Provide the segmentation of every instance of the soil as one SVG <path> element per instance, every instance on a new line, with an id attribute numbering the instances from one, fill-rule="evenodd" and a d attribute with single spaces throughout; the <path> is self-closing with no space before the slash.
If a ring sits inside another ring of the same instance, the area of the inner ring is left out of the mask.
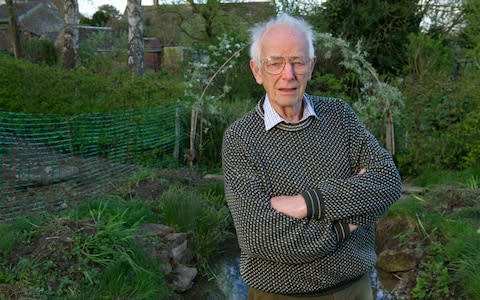
<path id="1" fill-rule="evenodd" d="M 7 262 L 13 266 L 18 264 L 22 259 L 25 260 L 41 262 L 51 262 L 51 265 L 55 266 L 55 274 L 59 276 L 48 276 L 48 282 L 54 291 L 60 285 L 59 278 L 63 277 L 62 274 L 67 274 L 72 280 L 84 278 L 84 274 L 78 269 L 75 259 L 64 254 L 72 252 L 73 242 L 74 238 L 80 234 L 84 236 L 93 236 L 96 230 L 93 222 L 71 220 L 57 219 L 39 234 L 32 237 L 27 244 L 12 250 L 7 258 Z M 129 200 L 134 197 L 148 201 L 158 199 L 167 188 L 172 184 L 180 184 L 193 187 L 198 185 L 204 181 L 199 173 L 189 170 L 160 170 L 156 177 L 141 181 L 135 186 L 124 196 L 125 200 Z M 20 281 L 12 284 L 0 284 L 0 299 L 22 299 L 30 297 L 33 294 L 32 287 L 24 286 Z M 199 277 L 200 282 L 205 281 L 205 278 Z"/>
<path id="2" fill-rule="evenodd" d="M 82 272 L 73 264 L 74 260 L 64 256 L 63 253 L 67 253 L 71 250 L 74 233 L 80 231 L 85 235 L 95 235 L 94 225 L 84 221 L 57 220 L 54 224 L 40 235 L 33 238 L 28 245 L 13 250 L 8 258 L 8 262 L 12 265 L 16 265 L 21 259 L 27 258 L 54 262 L 58 272 L 68 272 L 73 275 L 73 279 L 83 277 Z M 160 172 L 157 177 L 141 181 L 125 196 L 126 200 L 136 197 L 147 200 L 158 199 L 162 194 L 173 182 L 191 186 L 195 186 L 201 183 L 204 179 L 196 172 L 188 170 L 169 170 Z M 405 232 L 405 227 L 414 230 L 419 230 L 414 223 L 412 228 L 411 220 L 398 221 L 385 225 L 384 231 L 391 234 L 383 235 L 377 241 L 377 247 L 398 247 L 398 245 L 409 245 L 409 247 L 419 247 L 424 241 L 422 235 L 418 232 L 410 236 L 407 241 L 399 241 L 399 237 L 391 232 Z M 479 194 L 469 197 L 455 189 L 446 188 L 438 193 L 438 198 L 448 200 L 429 204 L 431 209 L 436 209 L 444 213 L 472 205 Z M 388 276 L 392 282 L 388 283 L 389 289 L 393 287 L 399 295 L 408 294 L 415 284 L 415 277 L 417 269 L 411 271 L 397 274 L 383 274 L 383 276 Z M 0 295 L 4 295 L 8 299 L 18 299 L 30 294 L 30 287 L 22 286 L 22 283 L 18 283 L 0 285 Z M 195 287 L 182 295 L 178 295 L 178 299 L 199 299 L 205 292 L 201 286 L 209 286 L 209 280 L 205 277 L 198 275 L 195 283 Z M 52 277 L 50 284 L 54 288 L 61 284 Z M 386 285 L 388 278 L 384 278 Z M 382 276 L 381 271 L 378 276 Z"/>

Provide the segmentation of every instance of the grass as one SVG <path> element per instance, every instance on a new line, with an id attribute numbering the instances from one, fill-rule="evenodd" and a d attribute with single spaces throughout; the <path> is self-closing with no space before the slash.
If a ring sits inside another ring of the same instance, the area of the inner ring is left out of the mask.
<path id="1" fill-rule="evenodd" d="M 428 187 L 427 192 L 423 195 L 395 203 L 389 211 L 387 216 L 408 216 L 417 220 L 418 226 L 422 231 L 427 242 L 424 246 L 425 254 L 422 258 L 416 280 L 416 284 L 411 293 L 412 299 L 480 299 L 480 288 L 478 284 L 480 276 L 480 256 L 478 252 L 480 245 L 480 191 L 478 183 L 478 169 L 472 169 L 461 172 L 441 171 L 437 172 L 428 171 L 412 183 Z"/>
<path id="2" fill-rule="evenodd" d="M 447 170 L 426 170 L 419 176 L 411 180 L 409 184 L 425 187 L 431 186 L 446 185 L 455 185 L 459 187 L 463 187 L 473 189 L 478 189 L 480 182 L 480 167 L 473 167 L 461 171 Z"/>
<path id="3" fill-rule="evenodd" d="M 190 248 L 193 254 L 193 258 L 196 263 L 204 273 L 209 273 L 210 268 L 208 262 L 220 247 L 223 242 L 234 235 L 229 230 L 232 223 L 229 212 L 224 201 L 223 194 L 214 194 L 217 189 L 214 183 L 213 189 L 209 189 L 205 192 L 199 194 L 195 191 L 189 190 L 177 185 L 171 186 L 162 196 L 160 200 L 158 210 L 162 212 L 160 219 L 162 223 L 167 224 L 173 227 L 178 231 L 189 232 L 193 232 L 190 242 Z"/>
<path id="4" fill-rule="evenodd" d="M 128 183 L 121 186 L 110 195 L 84 202 L 68 213 L 49 216 L 25 218 L 6 224 L 0 224 L 0 233 L 2 237 L 0 248 L 0 299 L 16 299 L 20 298 L 43 299 L 170 299 L 174 293 L 162 266 L 165 262 L 147 255 L 145 248 L 137 240 L 140 225 L 147 223 L 162 223 L 182 232 L 189 232 L 188 245 L 190 254 L 183 263 L 196 266 L 207 276 L 212 276 L 209 261 L 225 239 L 232 236 L 230 216 L 223 197 L 223 186 L 216 181 L 194 184 L 192 180 L 178 175 L 169 178 L 154 170 L 141 169 Z M 158 178 L 158 183 L 171 185 L 158 200 L 137 199 L 130 190 L 139 188 L 143 182 Z"/>
<path id="5" fill-rule="evenodd" d="M 153 169 L 142 169 L 125 184 L 120 186 L 112 194 L 82 203 L 68 213 L 49 216 L 20 219 L 15 222 L 0 225 L 2 240 L 0 247 L 0 299 L 32 298 L 37 299 L 170 299 L 174 293 L 168 283 L 168 276 L 161 267 L 164 262 L 148 256 L 143 246 L 135 241 L 141 224 L 148 223 L 161 223 L 188 234 L 189 254 L 184 262 L 191 266 L 196 266 L 206 278 L 215 278 L 210 264 L 218 255 L 224 241 L 234 238 L 231 219 L 223 194 L 223 184 L 219 181 L 199 181 L 192 176 L 179 173 L 171 176 Z M 425 242 L 407 246 L 422 247 L 424 254 L 419 265 L 414 287 L 409 292 L 410 299 L 480 299 L 480 289 L 477 284 L 480 279 L 480 193 L 475 173 L 469 171 L 460 173 L 450 172 L 428 172 L 414 184 L 421 182 L 428 188 L 424 194 L 400 201 L 393 205 L 386 216 L 406 216 L 416 221 Z M 168 186 L 160 197 L 152 200 L 139 199 L 132 190 L 140 189 L 143 183 L 155 180 L 163 186 Z M 408 242 L 410 232 L 404 232 L 405 237 L 398 240 Z"/>

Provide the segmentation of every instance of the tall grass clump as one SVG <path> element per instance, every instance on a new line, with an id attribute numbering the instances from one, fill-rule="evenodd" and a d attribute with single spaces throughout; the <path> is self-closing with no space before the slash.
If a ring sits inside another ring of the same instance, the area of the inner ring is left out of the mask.
<path id="1" fill-rule="evenodd" d="M 189 241 L 189 248 L 192 253 L 194 261 L 200 268 L 202 272 L 208 269 L 208 261 L 224 241 L 232 236 L 230 229 L 231 225 L 231 221 L 229 212 L 226 206 L 222 195 L 217 194 L 213 191 L 201 193 L 178 185 L 174 185 L 164 192 L 159 201 L 159 210 L 161 213 L 161 222 L 173 227 L 178 231 L 187 232 L 191 233 Z"/>

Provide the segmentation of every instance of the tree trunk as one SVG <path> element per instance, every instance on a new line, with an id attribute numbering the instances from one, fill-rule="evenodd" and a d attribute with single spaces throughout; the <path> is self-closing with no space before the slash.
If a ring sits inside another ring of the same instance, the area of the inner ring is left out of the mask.
<path id="1" fill-rule="evenodd" d="M 14 55 L 17 59 L 21 57 L 20 36 L 20 31 L 18 27 L 17 20 L 14 7 L 13 0 L 6 0 L 6 4 L 8 15 L 8 22 L 11 41 L 12 50 Z"/>
<path id="2" fill-rule="evenodd" d="M 79 35 L 78 28 L 79 20 L 78 15 L 79 11 L 78 4 L 77 0 L 64 0 L 64 9 L 65 15 L 64 17 L 65 25 L 63 33 L 64 34 L 63 39 L 64 42 L 62 52 L 62 57 L 63 67 L 66 69 L 72 69 L 75 67 L 78 53 L 78 43 Z"/>
<path id="3" fill-rule="evenodd" d="M 395 145 L 394 128 L 394 124 L 392 115 L 390 111 L 387 113 L 386 128 L 386 148 L 389 153 L 393 156 L 395 153 Z"/>
<path id="4" fill-rule="evenodd" d="M 143 28 L 143 24 L 141 7 L 141 0 L 128 0 L 127 3 L 128 31 L 128 66 L 131 71 L 132 75 L 140 76 L 144 76 L 144 49 Z"/>

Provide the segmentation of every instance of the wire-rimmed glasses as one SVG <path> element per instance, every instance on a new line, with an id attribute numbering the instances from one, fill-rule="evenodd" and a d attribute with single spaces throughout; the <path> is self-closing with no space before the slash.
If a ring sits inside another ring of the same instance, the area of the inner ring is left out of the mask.
<path id="1" fill-rule="evenodd" d="M 310 59 L 303 57 L 281 57 L 271 56 L 261 60 L 262 66 L 266 72 L 272 75 L 277 75 L 281 73 L 284 69 L 287 62 L 291 65 L 294 73 L 298 75 L 302 75 L 308 72 Z"/>

